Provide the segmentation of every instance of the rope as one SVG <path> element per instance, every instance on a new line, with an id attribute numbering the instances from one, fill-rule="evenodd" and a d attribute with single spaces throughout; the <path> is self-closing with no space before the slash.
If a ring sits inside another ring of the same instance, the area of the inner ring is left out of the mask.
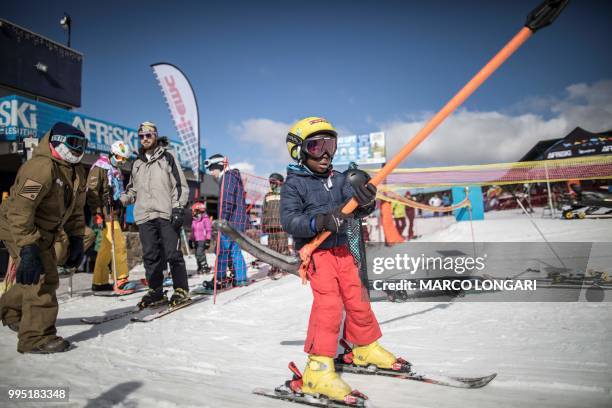
<path id="1" fill-rule="evenodd" d="M 446 207 L 436 207 L 416 202 L 416 201 L 405 198 L 398 194 L 391 191 L 385 191 L 377 193 L 377 198 L 381 200 L 402 205 L 424 210 L 439 212 L 451 212 L 457 209 L 465 207 L 469 207 L 469 199 L 466 195 L 466 198 L 460 202 Z"/>

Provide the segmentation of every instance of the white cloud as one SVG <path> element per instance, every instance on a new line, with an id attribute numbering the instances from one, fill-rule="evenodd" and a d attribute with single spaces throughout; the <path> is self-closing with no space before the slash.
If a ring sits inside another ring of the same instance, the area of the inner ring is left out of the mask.
<path id="1" fill-rule="evenodd" d="M 578 126 L 593 132 L 597 132 L 612 129 L 612 79 L 589 84 L 581 83 L 568 86 L 563 97 L 557 98 L 548 95 L 531 97 L 502 111 L 472 111 L 461 108 L 440 125 L 438 129 L 411 154 L 401 167 L 425 167 L 433 165 L 474 164 L 515 161 L 520 159 L 537 141 L 562 137 Z M 274 171 L 281 171 L 289 161 L 285 141 L 286 133 L 292 124 L 265 118 L 252 118 L 230 126 L 230 132 L 243 146 L 240 150 L 249 161 L 244 163 L 246 172 L 254 173 L 256 168 L 264 174 Z M 387 158 L 394 156 L 408 140 L 420 130 L 433 113 L 407 112 L 404 120 L 378 124 L 378 128 L 387 134 Z M 351 130 L 340 125 L 338 129 L 340 134 L 353 134 Z M 373 123 L 373 131 L 378 130 Z"/>
<path id="2" fill-rule="evenodd" d="M 519 159 L 536 143 L 541 140 L 563 137 L 577 126 L 593 132 L 608 130 L 612 128 L 612 79 L 590 84 L 575 84 L 567 87 L 565 97 L 556 99 L 548 97 L 529 98 L 525 100 L 525 107 L 537 107 L 548 115 L 528 113 L 515 115 L 493 111 L 485 112 L 471 111 L 462 108 L 440 125 L 409 157 L 402 166 L 423 167 L 434 164 L 475 164 L 514 161 Z M 387 134 L 387 158 L 394 156 L 408 140 L 418 132 L 433 114 L 429 113 L 413 119 L 382 124 L 381 129 Z"/>
<path id="3" fill-rule="evenodd" d="M 232 164 L 229 166 L 233 169 L 237 169 L 243 172 L 252 174 L 256 174 L 255 171 L 255 165 L 251 163 L 247 162 L 237 162 L 239 163 Z"/>
<path id="4" fill-rule="evenodd" d="M 265 158 L 274 159 L 286 161 L 287 153 L 285 140 L 287 132 L 291 125 L 283 122 L 262 118 L 255 118 L 246 120 L 237 125 L 230 125 L 230 133 L 236 136 L 240 142 L 244 143 L 251 149 L 256 149 L 249 152 L 252 154 L 256 152 L 264 155 Z"/>

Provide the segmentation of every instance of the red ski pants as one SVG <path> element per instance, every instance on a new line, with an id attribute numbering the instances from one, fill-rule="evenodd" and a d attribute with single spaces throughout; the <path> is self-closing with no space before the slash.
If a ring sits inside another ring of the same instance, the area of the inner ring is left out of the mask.
<path id="1" fill-rule="evenodd" d="M 347 246 L 342 246 L 329 249 L 318 249 L 313 254 L 308 273 L 311 288 L 314 296 L 304 350 L 306 353 L 331 357 L 336 355 L 339 333 L 343 315 L 343 307 L 346 313 L 344 325 L 344 338 L 355 345 L 368 345 L 381 337 L 380 327 L 371 308 L 369 300 L 360 280 L 357 267 Z"/>

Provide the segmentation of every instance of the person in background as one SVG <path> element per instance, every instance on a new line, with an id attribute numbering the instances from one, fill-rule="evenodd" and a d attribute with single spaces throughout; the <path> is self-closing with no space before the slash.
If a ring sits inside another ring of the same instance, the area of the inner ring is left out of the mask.
<path id="1" fill-rule="evenodd" d="M 92 166 L 89 173 L 87 183 L 87 203 L 94 218 L 94 222 L 99 226 L 103 225 L 102 240 L 97 255 L 92 281 L 92 291 L 114 290 L 123 294 L 127 294 L 134 291 L 135 286 L 129 279 L 126 244 L 119 221 L 122 210 L 120 198 L 124 191 L 123 175 L 121 169 L 123 165 L 130 158 L 130 149 L 123 141 L 115 141 L 111 146 L 111 152 L 110 157 L 102 153 Z M 113 255 L 117 275 L 113 277 L 114 285 L 109 283 L 109 278 L 113 267 L 109 268 L 109 264 L 113 263 Z M 114 219 L 110 219 L 112 210 Z M 114 248 L 115 254 L 111 253 Z"/>
<path id="2" fill-rule="evenodd" d="M 433 194 L 435 195 L 431 197 L 429 201 L 429 205 L 432 207 L 440 207 L 442 203 L 442 201 L 438 194 Z M 438 211 L 434 211 L 433 214 L 434 217 L 438 217 L 439 216 L 439 212 Z"/>
<path id="3" fill-rule="evenodd" d="M 191 206 L 192 212 L 191 240 L 195 243 L 197 267 L 197 274 L 210 273 L 210 268 L 207 262 L 206 253 L 210 246 L 212 227 L 210 218 L 206 212 L 206 204 L 201 202 L 197 202 Z"/>
<path id="4" fill-rule="evenodd" d="M 447 207 L 451 205 L 451 203 L 450 196 L 445 192 L 442 197 L 442 205 L 443 207 Z"/>
<path id="5" fill-rule="evenodd" d="M 414 231 L 415 208 L 410 206 L 406 206 L 405 208 L 406 212 L 406 217 L 408 221 L 408 240 L 415 238 Z M 413 200 L 410 191 L 406 191 L 405 196 L 405 198 L 409 200 Z"/>
<path id="6" fill-rule="evenodd" d="M 219 219 L 225 220 L 237 231 L 244 232 L 249 222 L 244 188 L 239 170 L 226 168 L 226 158 L 220 154 L 215 154 L 205 161 L 206 168 L 220 184 L 219 191 L 223 193 L 220 198 L 217 212 Z M 221 234 L 219 244 L 216 277 L 218 289 L 232 284 L 236 286 L 247 286 L 247 267 L 240 246 L 225 234 Z M 214 280 L 204 281 L 202 287 L 194 289 L 193 293 L 211 293 L 214 289 Z M 226 280 L 226 272 L 229 267 L 235 272 L 233 282 Z"/>
<path id="7" fill-rule="evenodd" d="M 134 220 L 138 227 L 143 251 L 143 258 L 149 290 L 138 303 L 141 308 L 167 302 L 163 287 L 164 271 L 166 260 L 170 265 L 174 291 L 169 301 L 170 306 L 175 306 L 190 300 L 187 273 L 183 255 L 179 249 L 179 236 L 184 220 L 184 211 L 189 195 L 189 189 L 182 169 L 169 145 L 167 138 L 159 137 L 156 125 L 151 122 L 142 122 L 137 129 L 141 145 L 138 156 L 133 163 L 131 177 L 125 192 L 120 199 L 123 205 L 134 204 Z"/>
<path id="8" fill-rule="evenodd" d="M 395 224 L 399 234 L 403 236 L 403 233 L 406 226 L 406 216 L 405 207 L 401 202 L 394 201 L 392 204 L 392 212 Z"/>
<path id="9" fill-rule="evenodd" d="M 288 236 L 283 230 L 280 221 L 280 193 L 284 178 L 280 173 L 272 173 L 269 177 L 269 182 L 270 190 L 265 196 L 263 201 L 262 216 L 262 232 L 268 235 L 268 247 L 276 252 L 287 255 L 289 254 L 288 241 Z M 282 271 L 277 267 L 271 266 L 268 275 L 274 279 L 278 279 Z"/>

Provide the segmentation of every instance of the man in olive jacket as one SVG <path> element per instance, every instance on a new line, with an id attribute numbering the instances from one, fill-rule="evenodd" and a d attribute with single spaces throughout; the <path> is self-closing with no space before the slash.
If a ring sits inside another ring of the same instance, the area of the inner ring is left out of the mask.
<path id="1" fill-rule="evenodd" d="M 174 291 L 170 300 L 170 305 L 176 305 L 189 299 L 189 293 L 185 262 L 179 247 L 179 233 L 183 223 L 184 211 L 189 196 L 189 188 L 179 162 L 169 148 L 167 139 L 158 137 L 156 125 L 150 122 L 143 122 L 138 129 L 141 147 L 132 167 L 130 182 L 121 198 L 122 204 L 134 203 L 134 220 L 138 226 L 143 252 L 143 260 L 150 289 L 139 304 L 140 308 L 167 301 L 163 292 L 163 272 L 166 260 L 170 265 Z"/>
<path id="2" fill-rule="evenodd" d="M 0 212 L 0 238 L 17 264 L 16 283 L 0 300 L 0 312 L 3 324 L 18 332 L 18 351 L 22 353 L 50 353 L 66 351 L 70 346 L 69 342 L 58 336 L 55 325 L 58 309 L 56 293 L 59 283 L 55 252 L 53 244 L 62 228 L 69 237 L 70 247 L 66 267 L 77 267 L 83 255 L 83 239 L 85 224 L 83 209 L 85 202 L 86 177 L 84 168 L 79 163 L 83 156 L 87 141 L 81 131 L 62 122 L 55 124 L 49 133 L 44 136 L 35 151 L 32 159 L 24 163 L 19 169 L 8 200 L 3 202 Z"/>

